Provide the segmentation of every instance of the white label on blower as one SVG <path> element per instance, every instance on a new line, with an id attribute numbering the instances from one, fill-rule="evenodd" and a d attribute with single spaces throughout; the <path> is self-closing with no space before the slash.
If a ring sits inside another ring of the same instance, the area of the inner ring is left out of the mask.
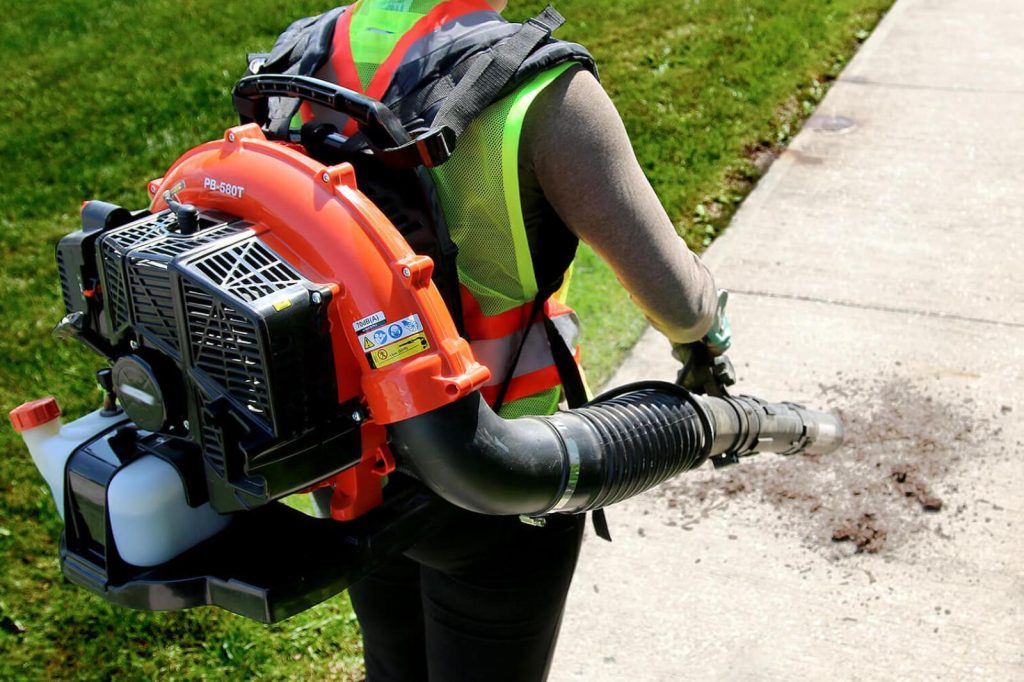
<path id="1" fill-rule="evenodd" d="M 423 331 L 423 327 L 418 316 L 415 314 L 359 336 L 360 346 L 364 352 L 370 352 L 377 348 L 382 347 Z"/>
<path id="2" fill-rule="evenodd" d="M 358 333 L 367 329 L 386 323 L 386 318 L 383 311 L 378 311 L 353 323 L 352 326 L 356 333 Z"/>

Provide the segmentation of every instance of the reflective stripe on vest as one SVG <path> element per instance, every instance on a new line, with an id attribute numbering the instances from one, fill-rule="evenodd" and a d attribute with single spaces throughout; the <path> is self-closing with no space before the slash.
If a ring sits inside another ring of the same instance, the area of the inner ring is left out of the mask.
<path id="1" fill-rule="evenodd" d="M 362 0 L 339 20 L 335 33 L 335 53 L 344 55 L 344 62 L 359 70 L 372 77 L 359 80 L 365 94 L 376 99 L 382 99 L 398 67 L 417 52 L 411 49 L 418 41 L 429 36 L 435 38 L 443 27 L 474 12 L 486 12 L 491 14 L 495 11 L 485 0 L 447 0 L 439 3 L 428 0 L 408 0 L 404 2 Z"/>
<path id="2" fill-rule="evenodd" d="M 484 0 L 359 0 L 338 18 L 334 31 L 331 55 L 316 76 L 380 100 L 384 97 L 398 68 L 443 43 L 445 32 L 460 33 L 471 23 L 498 18 L 497 12 Z M 355 124 L 347 121 L 347 117 L 315 105 L 302 104 L 302 119 L 336 123 L 347 136 L 356 133 Z"/>
<path id="3" fill-rule="evenodd" d="M 491 393 L 495 399 L 499 389 L 511 373 L 511 383 L 505 397 L 509 401 L 560 385 L 557 370 L 552 374 L 550 370 L 554 367 L 549 339 L 543 321 L 533 323 L 525 333 L 522 327 L 498 338 L 472 340 L 471 347 L 476 359 L 491 369 L 492 377 L 485 385 L 485 399 Z M 576 312 L 565 306 L 556 306 L 554 299 L 549 299 L 545 313 L 553 322 L 561 341 L 577 355 L 580 329 Z"/>
<path id="4" fill-rule="evenodd" d="M 482 313 L 476 300 L 464 285 L 462 289 L 463 312 L 466 329 L 472 340 L 470 344 L 476 358 L 491 369 L 492 377 L 482 389 L 482 395 L 488 403 L 494 404 L 505 381 L 509 381 L 499 412 L 505 417 L 519 414 L 513 402 L 561 386 L 561 380 L 551 352 L 549 339 L 542 320 L 534 320 L 523 342 L 524 331 L 534 306 L 533 301 L 490 317 Z M 571 351 L 578 364 L 580 357 L 580 325 L 576 312 L 559 300 L 565 288 L 558 294 L 547 299 L 542 313 L 551 319 L 561 339 Z M 557 407 L 558 399 L 550 402 L 550 412 Z M 518 352 L 519 356 L 513 371 L 511 366 Z"/>

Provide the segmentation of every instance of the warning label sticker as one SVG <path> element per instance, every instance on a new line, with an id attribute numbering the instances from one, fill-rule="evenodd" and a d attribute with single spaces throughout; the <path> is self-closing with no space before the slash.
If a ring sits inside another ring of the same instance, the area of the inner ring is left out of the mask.
<path id="1" fill-rule="evenodd" d="M 418 315 L 414 314 L 391 324 L 383 326 L 359 336 L 359 342 L 364 351 L 369 352 L 394 343 L 424 331 Z"/>
<path id="2" fill-rule="evenodd" d="M 421 353 L 429 349 L 429 344 L 425 334 L 421 332 L 376 349 L 367 353 L 371 365 L 375 368 L 381 368 Z"/>

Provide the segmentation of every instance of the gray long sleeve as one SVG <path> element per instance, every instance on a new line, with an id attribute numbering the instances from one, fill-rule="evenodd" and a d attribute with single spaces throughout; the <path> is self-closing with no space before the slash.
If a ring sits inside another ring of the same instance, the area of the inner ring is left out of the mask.
<path id="1" fill-rule="evenodd" d="M 596 79 L 584 69 L 572 67 L 538 95 L 524 123 L 523 140 L 525 161 L 531 163 L 539 188 L 568 228 L 605 260 L 652 324 L 676 344 L 696 341 L 708 331 L 715 315 L 716 293 L 713 277 L 697 255 L 691 252 L 679 236 L 638 163 L 618 112 Z"/>

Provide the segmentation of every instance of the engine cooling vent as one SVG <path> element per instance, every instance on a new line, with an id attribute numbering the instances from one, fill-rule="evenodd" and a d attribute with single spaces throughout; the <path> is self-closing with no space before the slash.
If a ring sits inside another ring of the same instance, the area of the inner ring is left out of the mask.
<path id="1" fill-rule="evenodd" d="M 305 280 L 286 263 L 281 260 L 260 241 L 256 239 L 250 239 L 204 257 L 192 263 L 193 267 L 207 277 L 213 284 L 250 303 L 292 286 L 300 284 Z"/>
<path id="2" fill-rule="evenodd" d="M 266 373 L 260 350 L 258 331 L 254 323 L 227 304 L 214 298 L 193 283 L 186 281 L 182 285 L 193 367 L 202 371 L 208 379 L 223 387 L 231 397 L 270 428 L 269 397 Z"/>
<path id="3" fill-rule="evenodd" d="M 145 328 L 177 355 L 179 351 L 171 285 L 170 279 L 165 265 L 144 256 L 130 256 L 128 262 L 128 285 L 131 291 L 132 306 L 135 313 L 136 324 Z"/>
<path id="4" fill-rule="evenodd" d="M 100 238 L 99 249 L 103 272 L 104 295 L 111 336 L 116 340 L 128 325 L 134 324 L 136 330 L 177 359 L 180 355 L 179 335 L 175 320 L 171 279 L 167 269 L 175 257 L 245 229 L 245 224 L 219 222 L 200 215 L 198 232 L 186 236 L 177 232 L 177 218 L 168 211 L 112 231 Z"/>
<path id="5" fill-rule="evenodd" d="M 175 315 L 172 283 L 168 267 L 173 258 L 219 239 L 239 232 L 242 228 L 236 225 L 227 224 L 189 236 L 169 235 L 129 253 L 126 268 L 130 301 L 136 327 L 141 331 L 150 333 L 150 340 L 163 345 L 165 350 L 177 360 L 180 356 L 179 334 Z"/>
<path id="6" fill-rule="evenodd" d="M 104 296 L 106 300 L 106 307 L 110 318 L 111 332 L 115 333 L 129 323 L 129 314 L 122 262 L 124 252 L 119 251 L 117 243 L 113 240 L 102 240 L 101 245 L 101 254 L 104 276 Z"/>
<path id="7" fill-rule="evenodd" d="M 147 245 L 146 252 L 153 255 L 170 259 L 201 246 L 238 232 L 243 228 L 237 224 L 223 224 L 213 229 L 203 229 L 208 225 L 216 224 L 201 217 L 199 225 L 201 231 L 188 236 L 170 235 L 156 243 Z"/>
<path id="8" fill-rule="evenodd" d="M 176 223 L 172 214 L 158 216 L 152 219 L 133 224 L 113 231 L 103 237 L 104 246 L 112 252 L 122 255 L 145 242 L 160 238 L 166 233 L 167 226 Z"/>
<path id="9" fill-rule="evenodd" d="M 200 410 L 200 422 L 199 436 L 205 459 L 212 468 L 221 476 L 225 476 L 225 452 L 222 440 L 222 431 L 217 427 L 213 414 L 204 405 Z"/>
<path id="10" fill-rule="evenodd" d="M 177 282 L 185 331 L 181 361 L 195 390 L 198 436 L 208 466 L 237 489 L 257 490 L 265 468 L 286 467 L 278 449 L 282 443 L 305 441 L 340 414 L 326 311 L 331 291 L 306 279 L 251 232 L 175 259 L 171 264 L 172 281 Z M 324 460 L 324 467 L 335 467 L 337 460 Z"/>
<path id="11" fill-rule="evenodd" d="M 200 213 L 197 231 L 182 235 L 173 212 L 133 214 L 113 205 L 104 205 L 83 216 L 83 228 L 60 241 L 56 254 L 65 304 L 82 322 L 79 338 L 113 361 L 129 355 L 151 364 L 163 395 L 168 417 L 160 431 L 162 438 L 190 441 L 185 450 L 201 452 L 210 500 L 220 512 L 247 509 L 298 490 L 359 461 L 362 454 L 356 400 L 340 405 L 329 318 L 335 287 L 308 280 L 258 237 L 254 223 L 215 211 Z"/>
<path id="12" fill-rule="evenodd" d="M 154 220 L 149 222 L 148 225 L 151 229 L 158 230 L 162 232 L 168 232 L 177 227 L 177 219 L 174 213 L 166 211 L 157 216 Z"/>

